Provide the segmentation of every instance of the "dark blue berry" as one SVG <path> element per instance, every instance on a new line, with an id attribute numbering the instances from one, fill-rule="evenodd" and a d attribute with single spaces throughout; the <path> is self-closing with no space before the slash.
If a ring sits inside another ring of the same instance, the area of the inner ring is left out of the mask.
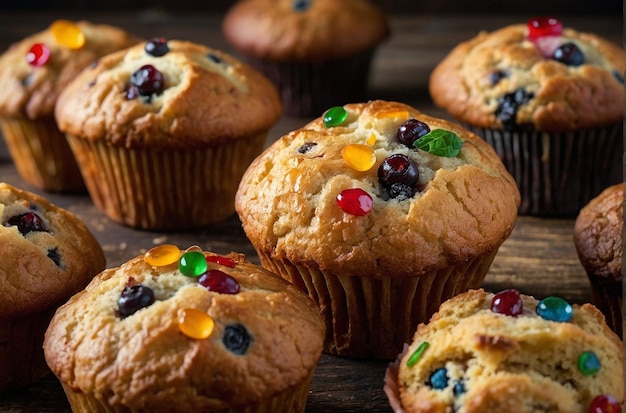
<path id="1" fill-rule="evenodd" d="M 309 152 L 311 149 L 317 145 L 317 143 L 311 142 L 307 142 L 300 146 L 297 150 L 297 152 L 301 154 L 305 154 Z"/>
<path id="2" fill-rule="evenodd" d="M 122 292 L 118 300 L 119 316 L 124 318 L 133 314 L 137 311 L 150 305 L 155 301 L 154 291 L 148 287 L 141 284 L 130 286 L 126 286 Z"/>
<path id="3" fill-rule="evenodd" d="M 146 43 L 144 50 L 149 54 L 156 57 L 161 57 L 169 52 L 169 48 L 167 42 L 164 38 L 154 38 Z"/>
<path id="4" fill-rule="evenodd" d="M 517 112 L 520 106 L 526 103 L 535 96 L 532 92 L 527 92 L 524 88 L 520 88 L 504 95 L 498 99 L 498 106 L 495 112 L 496 117 L 501 121 L 504 128 L 507 129 L 511 129 L 515 128 L 517 124 L 516 119 Z"/>
<path id="5" fill-rule="evenodd" d="M 220 57 L 215 54 L 211 52 L 209 54 L 208 52 L 207 58 L 211 60 L 213 62 L 217 64 L 219 64 L 223 62 L 223 61 Z"/>
<path id="6" fill-rule="evenodd" d="M 131 85 L 127 94 L 127 99 L 133 85 L 137 88 L 138 93 L 142 96 L 148 96 L 153 94 L 157 94 L 162 92 L 164 88 L 164 77 L 162 73 L 152 65 L 144 65 L 132 74 L 130 80 Z"/>
<path id="7" fill-rule="evenodd" d="M 466 392 L 465 383 L 463 380 L 459 380 L 459 381 L 454 382 L 453 393 L 455 397 L 459 397 L 460 396 Z"/>
<path id="8" fill-rule="evenodd" d="M 48 250 L 47 256 L 59 267 L 61 267 L 61 257 L 56 248 Z"/>
<path id="9" fill-rule="evenodd" d="M 389 197 L 397 200 L 401 201 L 412 198 L 415 194 L 415 190 L 411 187 L 407 185 L 400 183 L 395 183 L 390 186 L 388 191 L 389 193 Z"/>
<path id="10" fill-rule="evenodd" d="M 584 55 L 580 49 L 576 44 L 569 42 L 570 43 L 565 43 L 556 48 L 553 54 L 553 59 L 569 66 L 581 66 L 584 62 Z"/>
<path id="11" fill-rule="evenodd" d="M 8 226 L 17 226 L 19 232 L 23 235 L 25 235 L 31 232 L 46 232 L 47 230 L 40 216 L 33 212 L 28 212 L 26 213 L 9 218 L 7 222 Z"/>
<path id="12" fill-rule="evenodd" d="M 614 69 L 612 72 L 612 73 L 614 77 L 619 83 L 624 84 L 624 78 L 623 74 L 619 72 L 620 71 Z"/>
<path id="13" fill-rule="evenodd" d="M 399 128 L 397 132 L 397 138 L 399 142 L 409 147 L 413 148 L 413 143 L 418 139 L 430 132 L 430 129 L 428 125 L 416 119 L 409 119 L 402 124 Z"/>
<path id="14" fill-rule="evenodd" d="M 448 384 L 448 379 L 447 372 L 446 368 L 441 368 L 434 371 L 431 375 L 429 379 L 427 384 L 431 386 L 434 390 L 435 389 L 441 390 L 446 388 Z"/>
<path id="15" fill-rule="evenodd" d="M 252 339 L 246 328 L 240 324 L 230 325 L 225 328 L 224 333 L 222 340 L 225 347 L 234 354 L 241 355 L 245 354 L 250 344 Z"/>
<path id="16" fill-rule="evenodd" d="M 298 12 L 302 12 L 307 10 L 310 6 L 311 0 L 294 0 L 293 3 L 293 10 Z"/>
<path id="17" fill-rule="evenodd" d="M 382 186 L 388 190 L 389 197 L 401 200 L 412 198 L 415 193 L 415 187 L 418 182 L 419 176 L 419 170 L 413 161 L 405 155 L 401 154 L 393 154 L 385 159 L 379 167 L 377 173 L 378 179 Z"/>
<path id="18" fill-rule="evenodd" d="M 488 78 L 491 85 L 493 86 L 500 82 L 500 80 L 508 76 L 508 74 L 504 71 L 500 70 L 496 70 L 490 73 L 489 72 Z"/>

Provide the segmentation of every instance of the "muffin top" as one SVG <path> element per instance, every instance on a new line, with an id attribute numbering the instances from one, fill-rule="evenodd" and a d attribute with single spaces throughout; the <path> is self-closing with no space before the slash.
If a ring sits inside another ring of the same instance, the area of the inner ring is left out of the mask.
<path id="1" fill-rule="evenodd" d="M 625 68 L 623 48 L 593 34 L 580 32 L 570 28 L 562 28 L 561 22 L 556 19 L 531 19 L 527 25 L 521 24 L 512 25 L 490 33 L 482 32 L 475 37 L 456 46 L 431 73 L 430 92 L 434 101 L 457 119 L 473 126 L 495 129 L 511 129 L 526 128 L 548 132 L 567 132 L 605 126 L 622 122 L 624 94 L 623 73 Z"/>
<path id="2" fill-rule="evenodd" d="M 454 265 L 494 251 L 510 234 L 516 221 L 520 196 L 515 183 L 492 148 L 484 141 L 458 125 L 426 115 L 405 104 L 378 100 L 331 108 L 321 117 L 279 139 L 255 160 L 244 174 L 236 196 L 235 206 L 247 235 L 257 249 L 277 259 L 286 258 L 296 264 L 316 263 L 320 268 L 341 275 L 357 274 L 372 277 L 413 276 Z M 423 146 L 421 150 L 413 146 L 413 140 Z"/>
<path id="3" fill-rule="evenodd" d="M 0 56 L 0 114 L 7 116 L 26 116 L 32 119 L 53 116 L 55 103 L 62 90 L 83 69 L 105 54 L 131 46 L 140 40 L 121 29 L 107 25 L 98 25 L 85 21 L 74 22 L 59 20 L 43 31 L 32 35 L 14 44 Z"/>
<path id="4" fill-rule="evenodd" d="M 377 6 L 366 0 L 243 0 L 236 3 L 227 13 L 223 22 L 223 32 L 227 40 L 240 51 L 255 57 L 277 61 L 322 61 L 344 57 L 361 52 L 376 46 L 389 36 L 389 26 L 385 15 Z"/>
<path id="5" fill-rule="evenodd" d="M 277 276 L 245 260 L 243 255 L 233 253 L 223 256 L 192 247 L 183 252 L 173 245 L 160 245 L 118 267 L 105 270 L 57 311 L 46 334 L 44 348 L 46 359 L 53 372 L 71 388 L 92 394 L 109 404 L 147 411 L 170 411 L 174 412 L 215 411 L 260 402 L 305 380 L 312 372 L 321 354 L 325 330 L 319 311 L 311 299 Z"/>
<path id="6" fill-rule="evenodd" d="M 276 88 L 261 74 L 225 53 L 191 42 L 156 38 L 101 58 L 97 64 L 83 71 L 68 86 L 59 98 L 55 114 L 60 129 L 69 134 L 91 141 L 103 140 L 110 145 L 131 148 L 171 149 L 205 147 L 264 133 L 280 118 L 282 108 Z"/>
<path id="7" fill-rule="evenodd" d="M 518 412 L 580 412 L 597 411 L 590 406 L 600 403 L 604 396 L 621 405 L 624 399 L 623 352 L 621 340 L 607 327 L 600 311 L 590 304 L 572 305 L 557 297 L 548 297 L 540 301 L 511 289 L 494 295 L 481 290 L 471 290 L 445 302 L 427 324 L 420 325 L 410 345 L 399 362 L 397 383 L 403 411 L 407 413 L 455 411 L 461 413 L 501 411 Z"/>
<path id="8" fill-rule="evenodd" d="M 81 289 L 98 273 L 105 268 L 105 257 L 99 244 L 82 221 L 70 212 L 57 207 L 38 195 L 21 190 L 5 183 L 0 182 L 0 258 L 0 316 L 0 320 L 18 317 L 41 311 L 62 303 L 77 291 Z"/>
<path id="9" fill-rule="evenodd" d="M 622 244 L 624 188 L 624 184 L 620 183 L 606 189 L 582 208 L 576 220 L 574 231 L 574 241 L 579 258 L 588 275 L 609 281 L 621 283 L 622 273 L 622 263 L 623 249 Z"/>

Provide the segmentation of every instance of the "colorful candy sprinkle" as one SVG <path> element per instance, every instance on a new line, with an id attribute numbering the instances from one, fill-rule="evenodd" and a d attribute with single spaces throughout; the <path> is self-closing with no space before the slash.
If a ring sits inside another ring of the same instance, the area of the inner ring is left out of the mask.
<path id="1" fill-rule="evenodd" d="M 50 30 L 56 41 L 59 44 L 70 49 L 80 49 L 84 45 L 86 40 L 84 34 L 76 24 L 67 20 L 57 20 L 50 26 Z"/>
<path id="2" fill-rule="evenodd" d="M 347 118 L 347 111 L 341 106 L 336 106 L 331 108 L 324 114 L 323 121 L 324 124 L 327 128 L 334 127 L 341 125 Z"/>
<path id="3" fill-rule="evenodd" d="M 240 291 L 240 286 L 237 280 L 231 276 L 221 271 L 215 269 L 211 269 L 204 274 L 199 278 L 198 283 L 206 288 L 207 290 L 223 294 L 236 294 Z"/>
<path id="4" fill-rule="evenodd" d="M 429 346 L 429 342 L 422 342 L 409 358 L 407 361 L 407 367 L 411 367 L 413 366 L 419 361 L 423 354 Z"/>
<path id="5" fill-rule="evenodd" d="M 581 373 L 586 376 L 591 376 L 596 374 L 601 369 L 601 365 L 600 361 L 597 356 L 593 351 L 587 351 L 582 353 L 579 357 L 578 362 L 578 368 Z"/>
<path id="6" fill-rule="evenodd" d="M 366 171 L 372 168 L 376 161 L 376 156 L 372 148 L 369 146 L 361 144 L 350 144 L 343 147 L 341 153 L 343 159 L 346 164 L 357 171 Z"/>
<path id="7" fill-rule="evenodd" d="M 554 297 L 548 297 L 540 301 L 537 306 L 536 311 L 539 316 L 544 319 L 557 322 L 567 322 L 571 320 L 573 313 L 573 307 L 568 302 L 561 298 L 552 296 Z"/>
<path id="8" fill-rule="evenodd" d="M 604 394 L 595 397 L 591 403 L 589 409 L 589 413 L 621 413 L 622 409 L 620 404 L 617 399 L 613 396 L 609 394 Z"/>
<path id="9" fill-rule="evenodd" d="M 374 146 L 376 142 L 377 138 L 375 134 L 373 132 L 368 139 L 366 141 L 367 144 L 371 146 Z"/>
<path id="10" fill-rule="evenodd" d="M 366 192 L 359 188 L 345 189 L 339 194 L 337 195 L 336 200 L 340 208 L 346 213 L 357 216 L 363 216 L 369 214 L 373 208 L 373 198 Z"/>
<path id="11" fill-rule="evenodd" d="M 214 320 L 209 315 L 202 311 L 191 308 L 186 308 L 180 311 L 178 323 L 179 323 L 179 328 L 182 333 L 191 338 L 198 339 L 203 339 L 207 338 L 212 334 L 214 327 Z"/>
<path id="12" fill-rule="evenodd" d="M 147 251 L 144 256 L 144 259 L 147 264 L 158 267 L 165 266 L 175 263 L 180 259 L 181 253 L 180 249 L 177 246 L 169 244 L 164 244 L 155 247 Z"/>
<path id="13" fill-rule="evenodd" d="M 49 61 L 51 53 L 49 48 L 46 44 L 42 43 L 36 43 L 32 45 L 26 56 L 27 63 L 35 67 L 40 67 L 44 65 Z"/>
<path id="14" fill-rule="evenodd" d="M 491 304 L 491 310 L 495 313 L 516 317 L 523 313 L 523 302 L 518 291 L 515 289 L 510 289 L 497 293 L 493 298 Z"/>
<path id="15" fill-rule="evenodd" d="M 179 263 L 179 269 L 182 274 L 187 276 L 194 277 L 199 277 L 207 271 L 208 266 L 207 261 L 203 253 L 196 251 L 188 251 L 183 254 L 180 258 Z"/>
<path id="16" fill-rule="evenodd" d="M 227 257 L 216 255 L 207 255 L 206 257 L 206 261 L 212 263 L 216 263 L 230 268 L 234 268 L 236 264 L 236 262 L 232 259 Z"/>

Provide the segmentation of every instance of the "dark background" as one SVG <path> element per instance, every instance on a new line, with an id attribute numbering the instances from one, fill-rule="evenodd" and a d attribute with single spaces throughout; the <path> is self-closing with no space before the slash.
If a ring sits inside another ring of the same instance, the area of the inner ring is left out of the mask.
<path id="1" fill-rule="evenodd" d="M 538 14 L 564 15 L 581 14 L 598 15 L 623 15 L 623 2 L 619 0 L 443 0 L 371 0 L 377 3 L 386 11 L 390 13 L 510 13 L 522 12 L 527 13 L 537 10 Z M 217 12 L 224 11 L 236 1 L 234 0 L 81 0 L 0 0 L 0 10 L 23 10 L 34 9 L 38 11 L 55 10 L 91 11 L 95 10 L 110 11 L 148 9 L 156 9 L 175 12 L 197 11 L 210 12 Z"/>

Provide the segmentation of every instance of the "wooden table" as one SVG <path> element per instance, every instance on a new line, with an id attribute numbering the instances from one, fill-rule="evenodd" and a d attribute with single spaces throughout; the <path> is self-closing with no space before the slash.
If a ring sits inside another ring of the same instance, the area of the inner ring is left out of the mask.
<path id="1" fill-rule="evenodd" d="M 490 30 L 528 19 L 530 15 L 493 16 L 489 15 L 459 16 L 406 16 L 394 15 L 390 17 L 394 36 L 381 46 L 372 69 L 369 97 L 407 102 L 428 114 L 448 118 L 446 114 L 433 106 L 427 91 L 428 75 L 434 66 L 456 43 L 472 36 L 482 29 Z M 520 216 L 515 230 L 499 251 L 484 284 L 485 289 L 493 291 L 514 287 L 525 293 L 541 297 L 559 295 L 575 303 L 591 301 L 587 278 L 578 260 L 572 238 L 574 221 L 570 219 L 544 219 Z M 0 140 L 0 180 L 44 195 L 52 202 L 77 214 L 88 225 L 104 249 L 109 267 L 116 266 L 158 244 L 168 242 L 184 247 L 196 244 L 206 249 L 220 253 L 235 251 L 245 253 L 251 261 L 259 263 L 255 253 L 243 232 L 237 216 L 202 230 L 166 233 L 138 231 L 113 223 L 96 210 L 87 195 L 64 195 L 43 193 L 29 186 L 18 176 L 2 140 Z M 43 29 L 56 18 L 86 19 L 120 26 L 146 38 L 160 36 L 196 41 L 230 52 L 220 33 L 220 15 L 171 15 L 152 10 L 139 13 L 85 13 L 81 14 L 39 13 L 3 13 L 0 9 L 0 50 L 29 34 Z M 383 376 L 388 363 L 379 361 L 358 361 L 323 355 L 317 368 L 307 406 L 307 412 L 391 412 L 383 390 Z M 0 412 L 14 413 L 71 412 L 61 388 L 52 375 L 44 380 L 21 391 L 0 396 Z M 560 17 L 566 25 L 597 33 L 622 44 L 622 17 Z M 286 132 L 303 125 L 308 119 L 283 117 L 270 133 L 268 144 Z"/>

